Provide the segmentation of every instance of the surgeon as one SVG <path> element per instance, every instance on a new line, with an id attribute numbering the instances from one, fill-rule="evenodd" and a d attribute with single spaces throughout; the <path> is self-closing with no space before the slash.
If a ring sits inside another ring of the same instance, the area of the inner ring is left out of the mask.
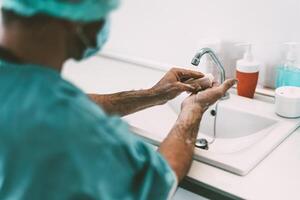
<path id="1" fill-rule="evenodd" d="M 58 200 L 62 199 L 79 200 L 135 200 L 163 200 L 171 198 L 178 184 L 186 175 L 191 164 L 194 147 L 202 115 L 208 107 L 222 97 L 236 81 L 228 80 L 222 85 L 211 85 L 204 81 L 202 73 L 176 68 L 171 69 L 156 85 L 149 89 L 106 95 L 87 95 L 61 77 L 62 66 L 67 59 L 81 60 L 94 55 L 101 49 L 107 39 L 109 28 L 109 13 L 118 6 L 118 0 L 2 0 L 3 32 L 0 43 L 0 200 Z M 181 112 L 175 124 L 159 147 L 157 151 L 133 135 L 126 124 L 118 116 L 124 116 L 152 106 L 164 104 L 183 92 L 188 92 L 192 94 L 183 102 Z"/>

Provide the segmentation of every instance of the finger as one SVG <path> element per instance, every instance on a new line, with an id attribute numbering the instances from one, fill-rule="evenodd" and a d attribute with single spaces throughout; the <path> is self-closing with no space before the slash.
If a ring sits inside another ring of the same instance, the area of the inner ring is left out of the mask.
<path id="1" fill-rule="evenodd" d="M 172 70 L 177 76 L 180 81 L 182 81 L 192 78 L 196 79 L 203 78 L 205 75 L 203 73 L 196 71 L 190 70 L 179 68 L 173 68 Z"/>
<path id="2" fill-rule="evenodd" d="M 212 87 L 216 87 L 220 86 L 220 83 L 216 81 L 215 80 L 212 84 Z"/>
<path id="3" fill-rule="evenodd" d="M 218 86 L 223 90 L 224 94 L 228 91 L 226 90 L 228 90 L 236 84 L 237 80 L 235 79 L 230 79 L 226 80 L 221 86 Z"/>
<path id="4" fill-rule="evenodd" d="M 191 79 L 188 79 L 184 81 L 181 81 L 186 84 L 190 84 L 194 82 L 193 81 L 197 80 L 193 78 L 189 78 Z"/>
<path id="5" fill-rule="evenodd" d="M 202 92 L 199 92 L 197 96 L 197 97 L 200 101 L 201 102 L 205 102 L 210 105 L 214 104 L 216 101 L 224 96 L 223 89 L 220 87 L 214 87 L 216 88 L 209 89 Z"/>
<path id="6" fill-rule="evenodd" d="M 202 90 L 204 90 L 208 88 L 211 88 L 212 86 L 212 82 L 208 79 L 210 78 L 205 77 L 204 78 L 191 80 L 192 81 L 184 82 L 185 83 L 191 85 L 196 88 L 197 91 L 195 92 L 198 92 Z"/>
<path id="7" fill-rule="evenodd" d="M 234 79 L 229 79 L 231 80 L 226 80 L 223 84 L 217 87 L 214 87 L 198 93 L 196 97 L 197 97 L 197 101 L 201 103 L 204 108 L 208 106 L 213 104 L 224 96 L 229 89 L 236 83 L 236 80 Z"/>
<path id="8" fill-rule="evenodd" d="M 179 82 L 178 81 L 177 86 L 181 92 L 189 92 L 194 93 L 196 90 L 196 88 L 191 85 Z"/>
<path id="9" fill-rule="evenodd" d="M 235 85 L 236 81 L 235 79 L 229 79 L 227 80 L 222 84 L 215 88 L 213 89 L 215 90 L 213 99 L 217 100 L 223 97 L 230 88 Z"/>
<path id="10" fill-rule="evenodd" d="M 211 89 L 206 90 L 202 92 L 198 93 L 198 98 L 201 99 L 205 99 L 212 104 L 225 95 L 228 89 L 229 90 L 236 82 L 236 80 L 234 79 L 230 79 L 228 80 L 227 80 L 221 85 L 217 87 L 214 87 Z"/>

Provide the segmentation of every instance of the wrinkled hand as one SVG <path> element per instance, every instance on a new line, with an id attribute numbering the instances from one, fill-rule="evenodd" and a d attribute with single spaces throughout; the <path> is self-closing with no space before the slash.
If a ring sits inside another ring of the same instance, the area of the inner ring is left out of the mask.
<path id="1" fill-rule="evenodd" d="M 164 100 L 164 102 L 168 101 L 176 97 L 182 93 L 183 92 L 188 92 L 195 93 L 201 90 L 206 89 L 212 86 L 210 82 L 206 79 L 203 78 L 205 74 L 195 71 L 177 68 L 172 68 L 171 70 L 166 73 L 166 75 L 151 89 L 153 90 L 161 96 Z"/>
<path id="2" fill-rule="evenodd" d="M 192 94 L 192 95 L 186 98 L 182 104 L 182 110 L 193 107 L 198 107 L 200 108 L 202 113 L 206 111 L 208 108 L 225 95 L 228 90 L 236 83 L 236 79 L 230 79 L 225 81 L 222 85 L 218 85 L 217 83 L 214 83 L 212 88 L 210 88 L 204 91 L 202 91 L 196 94 Z"/>

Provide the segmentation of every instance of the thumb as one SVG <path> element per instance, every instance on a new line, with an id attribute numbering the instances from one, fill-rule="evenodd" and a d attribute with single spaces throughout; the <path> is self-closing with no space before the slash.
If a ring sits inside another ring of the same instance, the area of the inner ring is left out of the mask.
<path id="1" fill-rule="evenodd" d="M 228 90 L 236 84 L 237 80 L 235 79 L 229 79 L 225 81 L 220 87 L 221 87 L 223 91 L 227 91 Z"/>

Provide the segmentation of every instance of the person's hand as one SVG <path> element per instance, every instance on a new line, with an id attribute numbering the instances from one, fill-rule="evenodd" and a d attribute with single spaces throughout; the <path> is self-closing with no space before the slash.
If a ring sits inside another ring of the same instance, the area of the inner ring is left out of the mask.
<path id="1" fill-rule="evenodd" d="M 152 88 L 152 92 L 153 91 L 160 96 L 163 103 L 164 103 L 176 97 L 182 93 L 182 92 L 186 92 L 195 93 L 201 90 L 202 90 L 206 89 L 212 86 L 211 82 L 207 80 L 209 79 L 203 78 L 204 76 L 205 75 L 200 72 L 189 70 L 177 68 L 172 68 L 171 70 L 167 72 L 165 76 Z"/>
<path id="2" fill-rule="evenodd" d="M 230 88 L 235 85 L 236 81 L 236 79 L 230 79 L 225 81 L 222 85 L 218 85 L 217 83 L 214 83 L 212 88 L 207 89 L 196 94 L 192 94 L 192 95 L 186 98 L 182 104 L 182 110 L 186 109 L 190 110 L 190 108 L 194 109 L 196 107 L 200 109 L 203 114 L 211 105 L 212 105 L 218 100 L 223 97 Z"/>

